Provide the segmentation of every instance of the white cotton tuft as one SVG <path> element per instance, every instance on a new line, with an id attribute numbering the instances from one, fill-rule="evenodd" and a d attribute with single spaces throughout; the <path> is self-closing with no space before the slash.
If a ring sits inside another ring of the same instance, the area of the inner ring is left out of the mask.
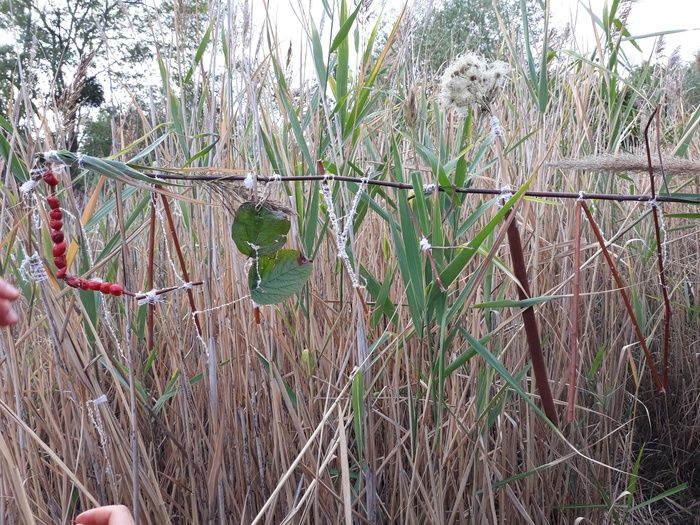
<path id="1" fill-rule="evenodd" d="M 249 172 L 246 176 L 244 180 L 244 185 L 247 189 L 252 190 L 255 186 L 255 177 L 253 173 Z"/>

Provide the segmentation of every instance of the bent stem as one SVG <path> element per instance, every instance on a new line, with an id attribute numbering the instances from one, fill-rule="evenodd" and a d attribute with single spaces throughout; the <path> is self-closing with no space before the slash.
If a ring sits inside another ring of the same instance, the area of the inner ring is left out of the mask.
<path id="1" fill-rule="evenodd" d="M 645 144 L 650 182 L 650 190 L 652 197 L 650 203 L 652 210 L 656 242 L 657 262 L 660 285 L 664 304 L 664 324 L 663 347 L 663 386 L 665 390 L 668 386 L 670 343 L 670 330 L 672 313 L 664 267 L 664 258 L 663 254 L 659 206 L 656 200 L 656 195 L 653 166 L 651 156 L 651 151 L 649 137 L 649 131 L 651 124 L 655 117 L 657 121 L 657 132 L 659 129 L 659 107 L 657 106 L 648 121 L 644 131 Z M 661 168 L 663 174 L 663 163 Z M 661 163 L 661 155 L 659 159 Z"/>
<path id="2" fill-rule="evenodd" d="M 578 312 L 580 297 L 580 277 L 581 255 L 581 201 L 577 201 L 575 207 L 574 238 L 573 272 L 572 289 L 572 297 L 570 305 L 570 320 L 571 330 L 569 340 L 569 375 L 567 395 L 567 422 L 572 423 L 575 419 L 575 408 L 576 386 L 578 351 Z"/>
<path id="3" fill-rule="evenodd" d="M 617 286 L 635 331 L 643 350 L 647 364 L 651 373 L 653 382 L 657 390 L 663 393 L 665 389 L 654 364 L 652 356 L 633 310 L 631 303 L 625 289 L 625 285 L 615 266 L 614 262 L 608 250 L 604 239 L 586 203 L 581 201 L 582 208 L 600 246 Z"/>
<path id="4" fill-rule="evenodd" d="M 552 394 L 550 389 L 535 315 L 533 306 L 529 306 L 522 311 L 522 316 L 535 377 L 536 387 L 541 399 L 542 406 L 546 415 L 554 425 L 558 425 L 558 420 Z M 528 300 L 531 296 L 528 278 L 520 236 L 517 224 L 517 220 L 514 216 L 508 227 L 507 233 L 514 274 L 519 282 L 518 293 L 520 300 Z"/>

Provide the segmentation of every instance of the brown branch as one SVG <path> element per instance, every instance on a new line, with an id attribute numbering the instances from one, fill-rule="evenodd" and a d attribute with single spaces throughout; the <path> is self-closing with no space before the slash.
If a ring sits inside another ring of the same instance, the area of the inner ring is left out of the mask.
<path id="1" fill-rule="evenodd" d="M 633 310 L 631 303 L 625 289 L 625 285 L 615 266 L 613 259 L 608 250 L 604 239 L 586 203 L 581 201 L 581 205 L 584 212 L 604 255 L 617 286 L 635 331 L 643 350 L 647 364 L 650 370 L 655 387 L 662 392 L 666 391 L 660 378 L 654 364 L 652 356 Z"/>
<path id="2" fill-rule="evenodd" d="M 572 289 L 572 296 L 570 305 L 570 317 L 571 331 L 569 337 L 569 376 L 567 396 L 567 422 L 573 422 L 575 419 L 575 408 L 578 351 L 578 313 L 580 297 L 580 277 L 581 255 L 581 201 L 577 201 L 575 207 L 574 240 L 573 272 Z"/>
<path id="3" fill-rule="evenodd" d="M 172 236 L 174 245 L 181 269 L 183 278 L 186 282 L 190 282 L 185 260 L 181 249 L 170 206 L 166 196 L 161 194 L 163 205 L 171 236 Z M 190 287 L 186 290 L 197 332 L 201 338 L 203 333 L 198 315 L 193 293 Z"/>
<path id="4" fill-rule="evenodd" d="M 670 334 L 672 311 L 668 291 L 668 287 L 664 267 L 663 252 L 659 209 L 656 200 L 656 195 L 654 174 L 649 136 L 649 129 L 655 117 L 657 121 L 657 134 L 660 133 L 659 124 L 659 106 L 657 106 L 648 121 L 644 131 L 644 136 L 650 182 L 650 189 L 652 197 L 651 203 L 656 241 L 657 262 L 660 285 L 664 304 L 664 324 L 663 347 L 663 384 L 664 388 L 668 388 L 670 342 Z"/>
<path id="5" fill-rule="evenodd" d="M 147 269 L 147 287 L 149 290 L 153 289 L 154 283 L 154 266 L 155 244 L 156 208 L 156 197 L 152 192 L 150 200 L 150 219 L 148 243 L 149 247 Z M 148 304 L 147 309 L 147 317 L 146 321 L 147 331 L 147 343 L 148 353 L 152 352 L 155 346 L 154 335 L 154 316 L 155 304 Z"/>
<path id="6" fill-rule="evenodd" d="M 549 383 L 534 310 L 532 306 L 522 309 L 522 316 L 535 377 L 536 387 L 539 393 L 544 411 L 546 415 L 555 426 L 559 423 Z M 517 224 L 517 220 L 514 216 L 508 227 L 507 233 L 513 266 L 514 274 L 519 282 L 518 293 L 520 300 L 525 300 L 531 297 L 524 255 Z"/>
<path id="7" fill-rule="evenodd" d="M 603 200 L 621 202 L 629 201 L 634 202 L 646 202 L 653 201 L 654 197 L 645 194 L 630 195 L 578 192 L 534 191 L 527 190 L 523 195 L 533 197 L 590 200 Z M 230 175 L 220 176 L 212 175 L 192 176 L 178 175 L 170 173 L 151 173 L 144 174 L 155 179 L 170 180 L 176 180 L 194 182 L 243 182 L 246 177 L 242 175 Z M 360 184 L 361 180 L 357 177 L 325 175 L 306 175 L 304 176 L 288 176 L 280 178 L 282 182 L 291 182 L 300 181 L 304 182 L 325 181 L 350 182 Z M 436 190 L 441 192 L 482 195 L 490 195 L 497 196 L 502 193 L 502 189 L 465 187 L 445 188 L 437 185 Z M 369 185 L 405 190 L 413 190 L 413 184 L 390 181 L 369 179 L 365 182 Z M 669 195 L 656 195 L 656 202 L 670 202 L 700 204 L 697 200 Z M 257 175 L 257 182 L 280 182 L 279 178 Z"/>

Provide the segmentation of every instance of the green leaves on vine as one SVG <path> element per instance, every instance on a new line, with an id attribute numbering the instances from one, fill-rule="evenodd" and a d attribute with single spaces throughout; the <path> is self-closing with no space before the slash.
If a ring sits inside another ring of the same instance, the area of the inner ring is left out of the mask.
<path id="1" fill-rule="evenodd" d="M 238 207 L 231 230 L 233 240 L 240 252 L 253 259 L 248 278 L 248 282 L 253 301 L 259 305 L 269 305 L 279 303 L 300 292 L 309 279 L 312 269 L 312 263 L 300 251 L 291 249 L 280 249 L 285 245 L 290 227 L 290 222 L 285 213 L 263 203 L 247 202 Z"/>

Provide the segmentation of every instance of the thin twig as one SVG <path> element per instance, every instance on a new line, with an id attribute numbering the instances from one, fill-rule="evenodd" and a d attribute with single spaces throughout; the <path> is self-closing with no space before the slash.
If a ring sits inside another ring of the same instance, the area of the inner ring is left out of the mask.
<path id="1" fill-rule="evenodd" d="M 660 285 L 664 304 L 664 324 L 663 347 L 663 383 L 664 389 L 668 387 L 670 343 L 670 331 L 672 312 L 664 268 L 664 260 L 659 211 L 657 202 L 649 136 L 649 129 L 655 117 L 657 121 L 657 134 L 660 134 L 659 123 L 659 106 L 657 106 L 648 121 L 644 131 L 644 136 L 650 182 L 650 189 L 652 197 L 651 203 L 656 241 L 657 261 Z"/>
<path id="2" fill-rule="evenodd" d="M 574 238 L 573 270 L 572 291 L 570 314 L 570 319 L 571 331 L 569 337 L 569 376 L 567 396 L 567 422 L 573 422 L 575 419 L 575 406 L 578 352 L 578 312 L 580 296 L 580 276 L 581 254 L 581 201 L 577 201 L 575 207 Z"/>
<path id="3" fill-rule="evenodd" d="M 161 194 L 162 201 L 171 236 L 172 236 L 174 245 L 181 269 L 184 281 L 186 282 L 190 282 L 185 260 L 181 249 L 170 206 L 166 196 Z M 194 300 L 194 296 L 191 288 L 187 288 L 186 290 L 197 332 L 199 337 L 202 337 L 203 332 L 201 326 L 198 315 L 198 311 Z"/>
<path id="4" fill-rule="evenodd" d="M 604 239 L 586 203 L 581 202 L 582 208 L 601 248 L 618 288 L 631 321 L 642 348 L 653 379 L 654 385 L 660 391 L 664 393 L 665 389 L 654 364 L 652 356 L 633 310 L 631 303 L 625 289 L 625 285 L 617 270 L 611 255 L 608 250 Z"/>
<path id="5" fill-rule="evenodd" d="M 150 219 L 148 243 L 149 249 L 148 254 L 147 277 L 147 289 L 152 290 L 154 286 L 154 268 L 155 246 L 156 207 L 156 199 L 155 194 L 151 194 L 150 203 Z M 154 337 L 154 317 L 155 305 L 150 302 L 147 306 L 147 317 L 146 321 L 147 333 L 147 348 L 150 355 L 155 346 Z"/>
<path id="6" fill-rule="evenodd" d="M 592 200 L 604 200 L 620 202 L 630 201 L 635 202 L 648 202 L 654 200 L 653 196 L 644 194 L 636 195 L 629 195 L 598 193 L 546 191 L 529 191 L 524 192 L 524 196 L 547 198 Z M 214 175 L 192 176 L 178 175 L 166 173 L 145 173 L 145 175 L 155 178 L 166 180 L 178 180 L 194 182 L 243 182 L 246 177 L 242 175 L 232 175 L 218 176 Z M 327 175 L 307 175 L 305 176 L 290 176 L 282 177 L 282 182 L 309 181 L 323 181 L 350 182 L 360 184 L 361 180 L 356 177 Z M 437 191 L 449 193 L 453 192 L 463 194 L 492 195 L 496 196 L 501 194 L 501 189 L 489 188 L 461 187 L 449 188 L 438 186 Z M 413 184 L 390 181 L 369 179 L 365 182 L 370 185 L 406 190 L 414 190 Z M 700 204 L 700 201 L 694 199 L 669 195 L 657 195 L 655 199 L 659 202 L 668 202 Z M 255 178 L 259 182 L 280 182 L 279 178 L 260 175 Z"/>

